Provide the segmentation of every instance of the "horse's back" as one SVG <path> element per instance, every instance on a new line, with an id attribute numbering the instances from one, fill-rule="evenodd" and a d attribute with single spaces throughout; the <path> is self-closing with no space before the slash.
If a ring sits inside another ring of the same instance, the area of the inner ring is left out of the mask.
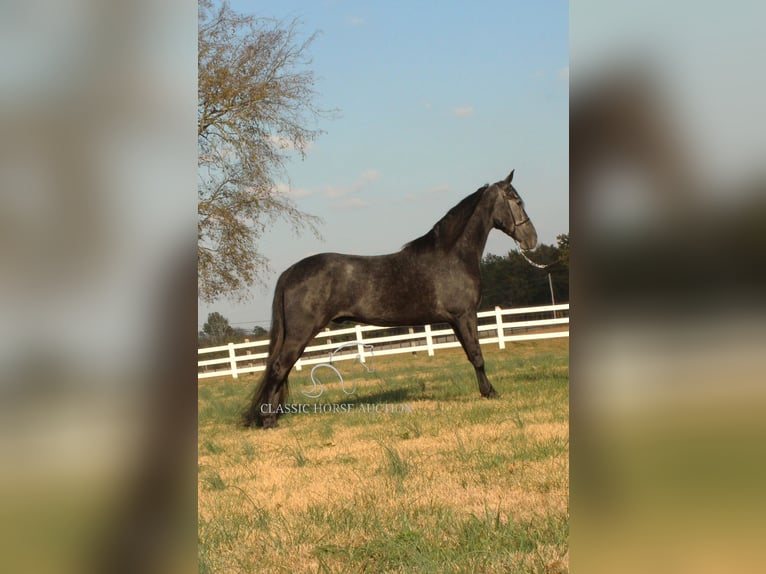
<path id="1" fill-rule="evenodd" d="M 287 306 L 296 313 L 316 315 L 319 322 L 343 318 L 354 319 L 362 322 L 382 324 L 416 324 L 430 317 L 424 317 L 424 310 L 428 308 L 425 299 L 433 296 L 433 273 L 423 274 L 418 266 L 399 252 L 387 255 L 364 256 L 335 253 L 321 253 L 304 258 L 286 270 L 280 279 L 284 289 Z"/>

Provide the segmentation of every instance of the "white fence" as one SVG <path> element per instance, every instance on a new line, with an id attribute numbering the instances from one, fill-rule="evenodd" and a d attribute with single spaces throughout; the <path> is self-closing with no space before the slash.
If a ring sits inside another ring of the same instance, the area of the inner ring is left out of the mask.
<path id="1" fill-rule="evenodd" d="M 357 325 L 353 327 L 321 332 L 313 339 L 326 341 L 307 347 L 295 366 L 298 371 L 308 365 L 356 359 L 363 363 L 368 356 L 382 356 L 423 351 L 433 356 L 436 350 L 461 346 L 450 327 L 434 330 L 431 325 L 415 328 L 409 328 L 409 332 L 389 335 L 379 333 L 401 328 Z M 507 309 L 496 308 L 492 311 L 478 312 L 480 344 L 496 344 L 503 350 L 506 342 L 563 337 L 569 337 L 569 303 L 545 306 Z M 198 379 L 226 376 L 237 378 L 238 374 L 251 373 L 265 370 L 265 361 L 268 355 L 268 340 L 262 340 L 198 349 L 199 357 L 214 353 L 227 354 L 223 357 L 198 360 Z M 551 316 L 510 322 L 505 317 L 518 315 Z M 346 347 L 345 352 L 332 353 L 342 345 Z M 345 339 L 350 335 L 355 337 L 350 341 Z"/>

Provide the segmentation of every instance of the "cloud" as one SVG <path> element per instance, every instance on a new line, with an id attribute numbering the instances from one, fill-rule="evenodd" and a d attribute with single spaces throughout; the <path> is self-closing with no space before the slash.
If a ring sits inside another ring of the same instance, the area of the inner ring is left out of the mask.
<path id="1" fill-rule="evenodd" d="M 360 174 L 352 184 L 347 186 L 326 185 L 323 189 L 324 196 L 330 199 L 338 199 L 364 190 L 372 183 L 380 179 L 382 175 L 381 172 L 375 169 L 368 169 Z"/>
<path id="2" fill-rule="evenodd" d="M 569 80 L 569 66 L 565 66 L 567 67 L 560 68 L 557 72 L 557 77 L 562 80 L 567 81 Z"/>
<path id="3" fill-rule="evenodd" d="M 323 195 L 328 198 L 335 199 L 346 195 L 351 192 L 346 188 L 339 187 L 332 185 L 327 185 L 322 188 Z"/>
<path id="4" fill-rule="evenodd" d="M 381 178 L 381 174 L 378 170 L 374 169 L 369 169 L 361 174 L 360 179 L 360 183 L 367 183 L 375 181 Z"/>
<path id="5" fill-rule="evenodd" d="M 358 197 L 353 196 L 342 198 L 334 202 L 334 205 L 339 208 L 348 209 L 357 209 L 366 207 L 370 204 L 368 202 Z"/>
<path id="6" fill-rule="evenodd" d="M 429 188 L 405 194 L 402 199 L 407 202 L 416 202 L 446 193 L 451 191 L 451 186 L 447 184 L 439 184 Z"/>
<path id="7" fill-rule="evenodd" d="M 292 199 L 298 199 L 306 197 L 313 195 L 314 191 L 306 188 L 292 188 L 289 184 L 282 182 L 276 184 L 276 190 L 278 194 L 288 197 Z"/>
<path id="8" fill-rule="evenodd" d="M 280 150 L 291 150 L 291 151 L 295 149 L 293 142 L 289 139 L 281 136 L 272 134 L 267 137 L 268 140 Z"/>
<path id="9" fill-rule="evenodd" d="M 364 18 L 356 16 L 352 16 L 347 19 L 348 24 L 352 27 L 360 27 L 365 25 L 366 24 L 366 20 Z"/>
<path id="10" fill-rule="evenodd" d="M 443 193 L 450 191 L 450 186 L 446 184 L 441 184 L 428 189 L 428 193 L 434 194 Z"/>
<path id="11" fill-rule="evenodd" d="M 474 112 L 473 106 L 468 105 L 466 106 L 462 106 L 453 108 L 452 111 L 453 115 L 459 117 L 468 117 L 473 116 Z"/>
<path id="12" fill-rule="evenodd" d="M 279 150 L 283 152 L 293 152 L 299 150 L 291 139 L 281 136 L 272 134 L 266 138 Z M 314 148 L 314 143 L 310 141 L 304 144 L 302 151 L 305 152 Z"/>

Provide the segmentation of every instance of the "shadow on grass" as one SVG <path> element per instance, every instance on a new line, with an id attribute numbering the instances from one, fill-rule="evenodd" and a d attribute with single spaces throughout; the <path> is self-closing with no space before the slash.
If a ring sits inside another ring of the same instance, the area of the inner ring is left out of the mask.
<path id="1" fill-rule="evenodd" d="M 433 400 L 448 402 L 460 402 L 473 398 L 472 391 L 479 397 L 479 392 L 474 379 L 468 380 L 462 377 L 448 376 L 437 382 L 428 382 L 421 379 L 405 383 L 400 382 L 392 383 L 382 380 L 376 386 L 357 390 L 353 395 L 330 395 L 327 399 L 328 404 L 346 404 L 405 403 L 414 401 Z"/>
<path id="2" fill-rule="evenodd" d="M 377 390 L 371 393 L 361 392 L 344 398 L 338 401 L 340 403 L 344 402 L 353 404 L 368 403 L 399 403 L 411 400 L 422 399 L 423 389 L 419 385 L 416 387 L 401 387 Z"/>
<path id="3" fill-rule="evenodd" d="M 442 368 L 421 371 L 415 374 L 397 370 L 381 373 L 364 374 L 346 379 L 347 388 L 355 388 L 354 392 L 346 394 L 336 381 L 324 382 L 320 388 L 323 394 L 317 398 L 308 396 L 304 391 L 313 389 L 311 384 L 306 382 L 306 377 L 297 377 L 290 381 L 285 411 L 279 415 L 280 422 L 296 420 L 295 413 L 319 414 L 337 412 L 346 412 L 349 404 L 354 412 L 359 405 L 405 405 L 419 401 L 436 401 L 447 404 L 461 403 L 478 399 L 480 395 L 473 370 L 461 362 L 459 366 L 447 365 Z M 202 401 L 199 408 L 200 422 L 214 421 L 237 424 L 242 410 L 250 400 L 253 389 L 244 390 L 240 382 L 225 389 L 216 389 L 212 397 Z M 295 405 L 301 405 L 305 410 L 296 409 Z M 252 387 L 256 386 L 252 381 L 248 381 Z"/>

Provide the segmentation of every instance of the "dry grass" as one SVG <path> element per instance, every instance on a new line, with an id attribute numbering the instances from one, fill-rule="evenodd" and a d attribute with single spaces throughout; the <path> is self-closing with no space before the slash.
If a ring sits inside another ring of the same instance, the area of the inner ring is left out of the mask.
<path id="1" fill-rule="evenodd" d="M 472 369 L 458 350 L 435 357 L 411 356 L 377 360 L 374 374 L 345 369 L 359 378 L 359 389 L 352 399 L 328 387 L 324 402 L 356 400 L 355 413 L 287 414 L 275 430 L 246 431 L 235 427 L 237 410 L 244 405 L 255 381 L 204 381 L 200 383 L 199 473 L 200 567 L 206 572 L 400 572 L 423 571 L 458 572 L 566 572 L 568 523 L 568 356 L 566 339 L 517 344 L 504 351 L 485 349 L 490 378 L 503 397 L 492 402 L 479 397 Z M 387 413 L 359 412 L 359 404 L 391 403 L 409 412 Z M 294 392 L 290 402 L 315 402 Z"/>

